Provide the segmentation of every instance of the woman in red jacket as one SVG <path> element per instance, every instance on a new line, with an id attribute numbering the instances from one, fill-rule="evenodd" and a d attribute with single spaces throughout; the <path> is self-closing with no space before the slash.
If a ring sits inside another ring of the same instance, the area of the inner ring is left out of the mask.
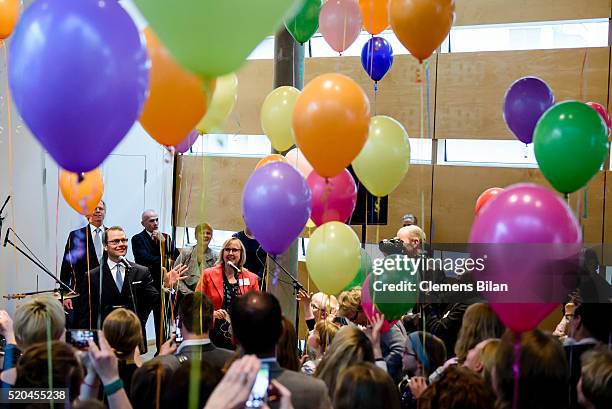
<path id="1" fill-rule="evenodd" d="M 210 298 L 214 307 L 215 324 L 211 336 L 212 341 L 219 347 L 232 348 L 231 337 L 229 330 L 229 311 L 234 301 L 237 297 L 250 291 L 259 291 L 258 276 L 242 267 L 246 260 L 245 247 L 238 238 L 229 238 L 223 245 L 219 261 L 216 266 L 206 269 L 197 285 L 196 290 L 202 292 Z"/>

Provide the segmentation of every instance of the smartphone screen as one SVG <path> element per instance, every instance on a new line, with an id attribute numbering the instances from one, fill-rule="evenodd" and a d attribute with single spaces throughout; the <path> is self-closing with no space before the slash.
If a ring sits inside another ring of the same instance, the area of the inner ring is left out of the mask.
<path id="1" fill-rule="evenodd" d="M 70 344 L 79 349 L 83 350 L 88 349 L 89 345 L 88 341 L 92 339 L 97 345 L 98 341 L 97 331 L 72 329 L 66 331 L 66 342 Z"/>
<path id="2" fill-rule="evenodd" d="M 269 383 L 269 369 L 268 364 L 262 363 L 250 394 L 245 406 L 249 408 L 257 408 L 263 406 L 267 399 L 267 395 Z"/>
<path id="3" fill-rule="evenodd" d="M 183 341 L 183 338 L 180 329 L 180 322 L 178 317 L 175 321 L 175 332 L 176 336 L 175 341 L 177 343 L 179 343 Z"/>

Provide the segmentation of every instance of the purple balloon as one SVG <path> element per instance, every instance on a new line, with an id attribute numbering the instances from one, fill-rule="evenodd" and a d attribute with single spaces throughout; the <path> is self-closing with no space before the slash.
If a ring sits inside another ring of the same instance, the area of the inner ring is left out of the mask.
<path id="1" fill-rule="evenodd" d="M 175 151 L 178 153 L 186 153 L 196 141 L 199 135 L 198 131 L 195 129 L 189 133 L 185 139 L 175 146 Z"/>
<path id="2" fill-rule="evenodd" d="M 79 0 L 38 0 L 28 7 L 21 17 L 11 40 L 8 74 L 15 104 L 28 127 L 43 146 L 62 168 L 74 172 L 85 172 L 97 168 L 124 137 L 140 115 L 148 91 L 149 60 L 144 42 L 133 21 L 117 1 Z"/>
<path id="3" fill-rule="evenodd" d="M 243 213 L 246 224 L 266 252 L 274 256 L 282 254 L 301 233 L 311 213 L 311 191 L 302 175 L 291 164 L 280 162 L 272 162 L 254 171 L 249 178 L 243 190 L 242 205 Z"/>
<path id="4" fill-rule="evenodd" d="M 542 80 L 536 77 L 523 77 L 513 83 L 507 91 L 504 99 L 503 116 L 510 130 L 516 135 L 518 139 L 527 144 L 531 143 L 533 139 L 533 132 L 538 121 L 545 111 L 554 104 L 554 96 L 552 91 L 548 85 Z"/>
<path id="5" fill-rule="evenodd" d="M 393 63 L 393 49 L 387 40 L 381 37 L 373 37 L 365 43 L 362 49 L 361 58 L 361 63 L 364 69 L 373 81 L 378 81 L 382 79 L 391 67 Z"/>
<path id="6" fill-rule="evenodd" d="M 509 285 L 507 291 L 481 290 L 482 295 L 491 303 L 503 304 L 494 308 L 511 328 L 523 331 L 540 321 L 551 304 L 560 303 L 577 285 L 578 261 L 581 245 L 581 229 L 569 206 L 554 192 L 547 188 L 533 184 L 517 184 L 507 188 L 485 207 L 474 221 L 470 236 L 472 259 L 483 259 L 484 268 L 474 270 L 474 276 L 480 282 L 490 282 Z M 531 304 L 532 312 L 521 317 L 512 313 L 514 304 L 521 305 Z M 542 311 L 536 312 L 541 307 Z"/>

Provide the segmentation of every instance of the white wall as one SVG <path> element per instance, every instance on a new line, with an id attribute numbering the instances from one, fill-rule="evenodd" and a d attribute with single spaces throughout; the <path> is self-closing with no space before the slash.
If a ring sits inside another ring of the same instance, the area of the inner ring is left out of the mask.
<path id="1" fill-rule="evenodd" d="M 2 54 L 4 49 L 0 49 L 0 207 L 9 193 L 13 198 L 3 213 L 6 217 L 2 233 L 2 241 L 7 227 L 12 227 L 48 269 L 58 274 L 68 232 L 84 225 L 86 221 L 66 204 L 58 190 L 58 166 L 45 152 L 23 123 L 15 107 L 12 105 L 10 128 L 8 117 L 9 102 L 7 71 Z M 104 198 L 108 207 L 106 225 L 123 224 L 129 237 L 141 230 L 140 221 L 141 212 L 148 207 L 159 211 L 162 231 L 170 232 L 172 203 L 172 176 L 173 160 L 159 144 L 149 137 L 137 122 L 128 134 L 102 166 L 105 188 Z M 53 288 L 53 281 L 10 246 L 0 249 L 0 297 L 12 293 Z M 0 308 L 15 309 L 15 302 L 0 298 Z M 144 185 L 144 169 L 147 173 L 147 181 Z M 57 103 L 61 103 L 60 95 Z"/>

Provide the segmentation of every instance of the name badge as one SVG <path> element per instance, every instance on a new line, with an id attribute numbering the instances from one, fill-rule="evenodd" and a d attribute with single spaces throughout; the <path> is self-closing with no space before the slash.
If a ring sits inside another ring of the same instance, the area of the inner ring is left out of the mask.
<path id="1" fill-rule="evenodd" d="M 246 286 L 250 285 L 250 283 L 249 278 L 243 278 L 245 279 L 240 279 L 238 280 L 239 286 Z"/>

